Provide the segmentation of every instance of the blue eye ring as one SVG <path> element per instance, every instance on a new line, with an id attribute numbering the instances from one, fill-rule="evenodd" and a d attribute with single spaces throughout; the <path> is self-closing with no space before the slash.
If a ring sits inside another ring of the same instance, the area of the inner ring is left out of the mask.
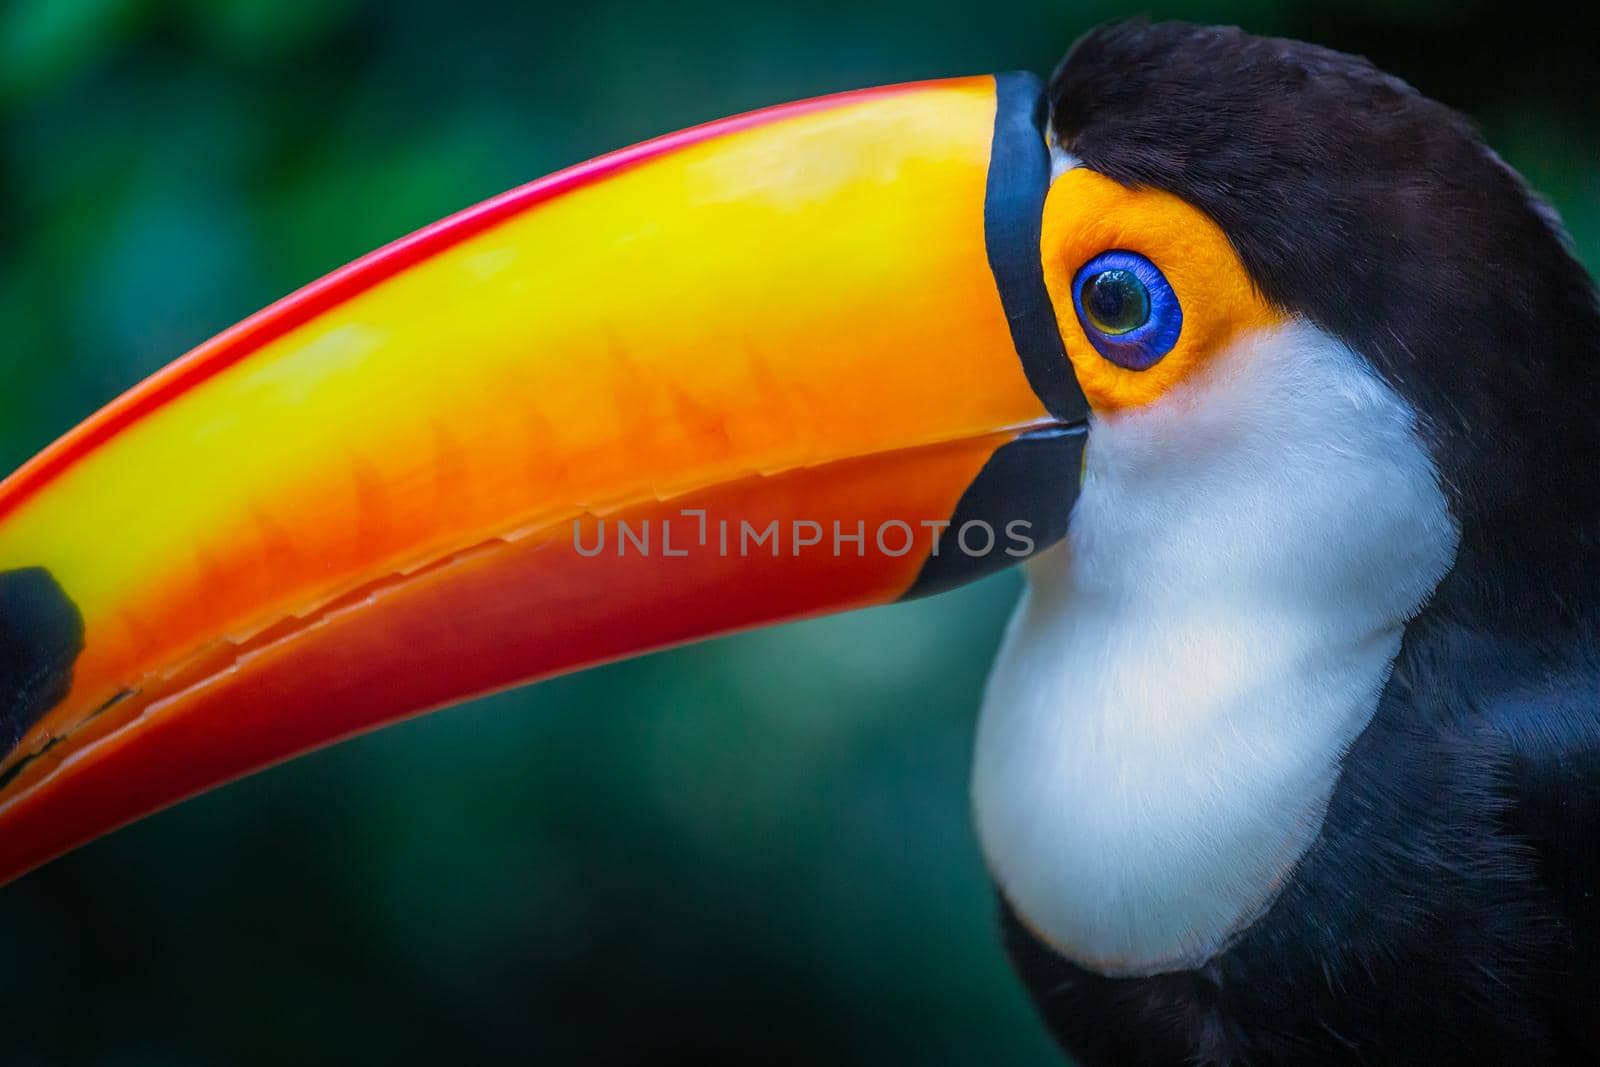
<path id="1" fill-rule="evenodd" d="M 1175 346 L 1181 332 L 1183 317 L 1180 302 L 1164 275 L 1148 258 L 1133 252 L 1118 249 L 1102 252 L 1083 265 L 1074 277 L 1072 288 L 1075 311 L 1089 341 L 1105 359 L 1128 370 L 1143 371 L 1155 365 Z M 1126 272 L 1142 284 L 1148 303 L 1149 315 L 1142 323 L 1122 332 L 1109 332 L 1097 325 L 1085 306 L 1085 295 L 1092 282 L 1111 272 Z"/>

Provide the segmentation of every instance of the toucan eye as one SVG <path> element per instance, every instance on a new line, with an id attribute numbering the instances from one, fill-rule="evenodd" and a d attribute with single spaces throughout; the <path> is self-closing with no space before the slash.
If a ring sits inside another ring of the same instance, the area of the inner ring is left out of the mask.
<path id="1" fill-rule="evenodd" d="M 1085 282 L 1081 299 L 1088 319 L 1095 328 L 1109 335 L 1124 334 L 1146 323 L 1150 313 L 1149 293 L 1144 284 L 1133 271 L 1114 268 L 1091 275 Z"/>
<path id="2" fill-rule="evenodd" d="M 1089 340 L 1104 358 L 1128 370 L 1145 370 L 1161 360 L 1175 345 L 1182 327 L 1182 310 L 1175 293 L 1160 270 L 1145 256 L 1122 250 L 1111 250 L 1096 256 L 1078 270 L 1073 290 L 1077 314 Z"/>

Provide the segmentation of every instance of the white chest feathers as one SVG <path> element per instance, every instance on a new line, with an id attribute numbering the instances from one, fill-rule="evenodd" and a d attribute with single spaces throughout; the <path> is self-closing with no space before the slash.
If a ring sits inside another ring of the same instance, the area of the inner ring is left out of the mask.
<path id="1" fill-rule="evenodd" d="M 1065 542 L 1036 559 L 988 687 L 977 737 L 973 789 L 977 829 L 992 873 L 1026 925 L 1064 955 L 1108 975 L 1141 975 L 1199 965 L 1264 912 L 1318 833 L 1345 751 L 1371 718 L 1405 627 L 1453 561 L 1458 535 L 1409 407 L 1346 347 L 1306 324 L 1295 323 L 1240 340 L 1201 375 L 1146 408 L 1099 419 L 1089 433 L 1082 492 Z"/>

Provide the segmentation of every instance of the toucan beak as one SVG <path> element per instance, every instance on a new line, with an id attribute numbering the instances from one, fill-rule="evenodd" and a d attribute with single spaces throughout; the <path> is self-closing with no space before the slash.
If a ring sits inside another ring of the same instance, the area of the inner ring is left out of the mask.
<path id="1" fill-rule="evenodd" d="M 1013 562 L 1061 537 L 1078 486 L 1085 407 L 1072 379 L 1040 276 L 1038 236 L 1049 169 L 1034 79 L 1005 75 L 883 88 L 793 104 L 678 133 L 535 182 L 408 237 L 292 295 L 195 350 L 106 407 L 0 486 L 0 881 L 170 802 L 321 744 L 475 694 L 710 634 L 933 592 Z"/>

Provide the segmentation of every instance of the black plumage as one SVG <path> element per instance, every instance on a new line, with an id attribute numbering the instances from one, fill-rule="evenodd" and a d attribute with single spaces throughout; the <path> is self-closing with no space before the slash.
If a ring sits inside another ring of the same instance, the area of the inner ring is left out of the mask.
<path id="1" fill-rule="evenodd" d="M 1051 80 L 1052 126 L 1060 143 L 1090 167 L 1126 184 L 1165 188 L 1217 220 L 1267 299 L 1346 341 L 1415 407 L 1462 533 L 1456 564 L 1410 626 L 1373 720 L 1348 753 L 1321 832 L 1268 912 L 1201 969 L 1142 978 L 1107 978 L 1077 967 L 1031 935 L 1006 905 L 1001 912 L 1012 957 L 1055 1035 L 1084 1064 L 1600 1063 L 1600 499 L 1600 310 L 1593 281 L 1573 257 L 1558 222 L 1460 116 L 1354 56 L 1230 29 L 1132 22 L 1097 29 L 1076 44 Z"/>

